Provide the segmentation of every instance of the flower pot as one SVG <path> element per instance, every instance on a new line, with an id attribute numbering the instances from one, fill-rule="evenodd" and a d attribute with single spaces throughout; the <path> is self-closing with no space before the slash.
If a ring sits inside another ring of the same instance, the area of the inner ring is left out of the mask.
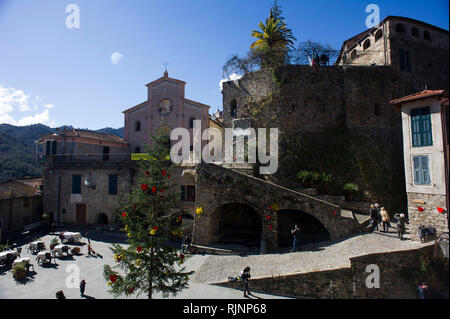
<path id="1" fill-rule="evenodd" d="M 13 274 L 13 278 L 16 280 L 20 280 L 26 277 L 26 270 L 16 270 Z"/>

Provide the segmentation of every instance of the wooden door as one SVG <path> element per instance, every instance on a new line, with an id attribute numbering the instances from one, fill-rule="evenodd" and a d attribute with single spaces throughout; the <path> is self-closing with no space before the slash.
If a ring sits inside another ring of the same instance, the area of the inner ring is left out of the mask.
<path id="1" fill-rule="evenodd" d="M 75 223 L 78 224 L 86 224 L 86 205 L 84 204 L 77 204 L 76 207 L 76 218 Z"/>

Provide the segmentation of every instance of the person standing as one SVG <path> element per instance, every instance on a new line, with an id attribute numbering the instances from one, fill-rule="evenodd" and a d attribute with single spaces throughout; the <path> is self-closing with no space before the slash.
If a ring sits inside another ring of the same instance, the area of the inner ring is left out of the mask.
<path id="1" fill-rule="evenodd" d="M 182 245 L 182 252 L 184 253 L 188 253 L 189 251 L 190 246 L 191 242 L 191 240 L 188 234 L 186 234 Z"/>
<path id="2" fill-rule="evenodd" d="M 383 225 L 383 231 L 385 232 L 389 232 L 390 218 L 389 214 L 388 213 L 383 206 L 382 208 L 381 206 L 381 214 Z"/>
<path id="3" fill-rule="evenodd" d="M 248 295 L 252 295 L 251 294 L 249 290 L 249 286 L 248 284 L 251 277 L 250 272 L 250 267 L 247 266 L 242 272 L 241 271 L 240 277 L 243 282 L 244 288 L 244 297 L 248 297 Z"/>
<path id="4" fill-rule="evenodd" d="M 370 215 L 372 222 L 373 230 L 377 230 L 378 232 L 378 220 L 379 222 L 378 215 L 378 211 L 373 203 L 371 206 Z"/>
<path id="5" fill-rule="evenodd" d="M 296 223 L 295 228 L 291 230 L 291 233 L 293 237 L 293 243 L 292 250 L 290 251 L 294 252 L 296 248 L 297 235 L 299 234 L 300 230 L 300 229 Z"/>
<path id="6" fill-rule="evenodd" d="M 427 287 L 426 283 L 423 283 L 418 286 L 419 294 L 419 299 L 426 299 L 427 297 L 427 293 L 428 285 Z"/>
<path id="7" fill-rule="evenodd" d="M 84 295 L 86 284 L 85 280 L 83 279 L 80 283 L 80 296 L 83 297 L 84 297 Z"/>
<path id="8" fill-rule="evenodd" d="M 403 240 L 403 236 L 405 232 L 405 225 L 406 219 L 404 214 L 402 212 L 401 214 L 397 214 L 393 217 L 396 217 L 397 221 L 397 227 L 398 235 L 401 240 Z"/>

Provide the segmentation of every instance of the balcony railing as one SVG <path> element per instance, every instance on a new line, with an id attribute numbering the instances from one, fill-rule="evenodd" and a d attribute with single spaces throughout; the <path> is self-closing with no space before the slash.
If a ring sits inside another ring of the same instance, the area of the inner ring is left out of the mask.
<path id="1" fill-rule="evenodd" d="M 98 162 L 110 162 L 114 163 L 121 162 L 131 162 L 131 153 L 118 153 L 114 154 L 65 154 L 49 155 L 43 156 L 39 158 L 39 163 L 48 165 L 60 163 Z"/>

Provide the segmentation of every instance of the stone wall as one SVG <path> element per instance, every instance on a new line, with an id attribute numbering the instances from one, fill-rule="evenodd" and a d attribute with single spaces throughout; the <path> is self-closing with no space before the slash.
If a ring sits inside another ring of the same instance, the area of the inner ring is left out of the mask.
<path id="1" fill-rule="evenodd" d="M 448 298 L 448 259 L 443 258 L 439 251 L 432 244 L 423 248 L 415 250 L 373 254 L 350 259 L 351 267 L 330 270 L 263 278 L 251 278 L 249 286 L 251 291 L 278 294 L 297 298 L 342 299 L 356 298 L 361 299 L 418 299 L 417 285 L 421 282 L 426 282 L 430 288 L 429 297 L 434 298 Z M 366 283 L 368 276 L 372 274 L 372 270 L 366 271 L 367 265 L 375 265 L 379 267 L 380 275 L 380 288 L 367 288 Z M 218 285 L 242 289 L 242 281 L 231 283 L 218 283 Z"/>
<path id="2" fill-rule="evenodd" d="M 416 193 L 407 193 L 408 201 L 408 209 L 411 237 L 414 240 L 420 240 L 418 233 L 418 227 L 422 226 L 432 226 L 436 228 L 438 237 L 443 232 L 448 232 L 448 215 L 437 212 L 437 207 L 446 208 L 446 195 L 439 195 Z M 419 211 L 419 207 L 423 208 L 425 211 Z"/>

